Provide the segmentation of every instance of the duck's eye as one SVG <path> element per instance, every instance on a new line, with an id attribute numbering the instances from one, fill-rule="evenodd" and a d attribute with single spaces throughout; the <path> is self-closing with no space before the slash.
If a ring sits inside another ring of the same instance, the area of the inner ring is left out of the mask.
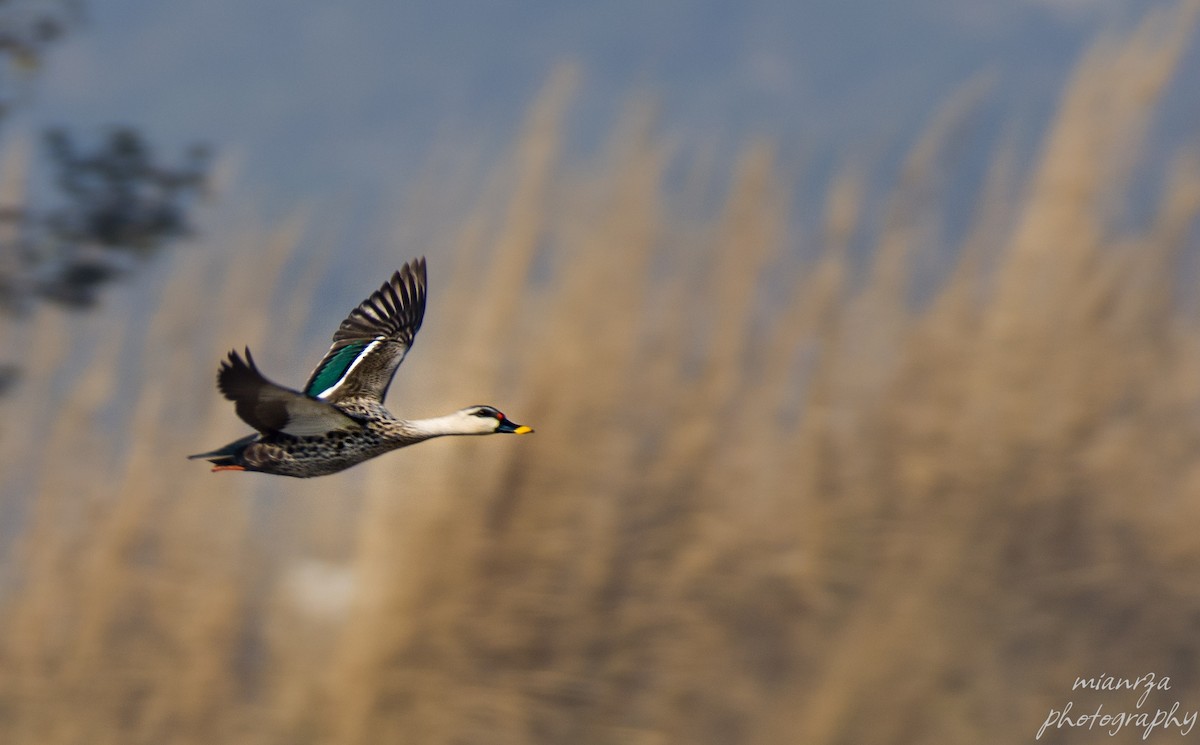
<path id="1" fill-rule="evenodd" d="M 480 417 L 490 418 L 495 417 L 495 412 L 486 408 L 482 408 L 476 411 L 475 411 L 473 415 Z"/>

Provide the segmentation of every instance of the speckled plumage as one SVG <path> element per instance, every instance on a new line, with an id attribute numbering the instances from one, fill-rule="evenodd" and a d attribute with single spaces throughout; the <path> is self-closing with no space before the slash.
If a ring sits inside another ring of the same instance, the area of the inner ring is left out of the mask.
<path id="1" fill-rule="evenodd" d="M 246 470 L 303 478 L 332 474 L 389 451 L 439 436 L 454 435 L 531 432 L 531 428 L 513 423 L 492 406 L 473 406 L 443 417 L 418 420 L 397 419 L 382 404 L 391 382 L 423 322 L 426 300 L 426 264 L 423 258 L 408 263 L 350 313 L 334 334 L 332 346 L 310 376 L 303 391 L 292 390 L 268 381 L 259 371 L 247 348 L 244 361 L 236 351 L 231 351 L 218 372 L 218 389 L 235 404 L 237 415 L 258 432 L 210 452 L 188 456 L 207 459 L 214 464 L 213 470 Z"/>

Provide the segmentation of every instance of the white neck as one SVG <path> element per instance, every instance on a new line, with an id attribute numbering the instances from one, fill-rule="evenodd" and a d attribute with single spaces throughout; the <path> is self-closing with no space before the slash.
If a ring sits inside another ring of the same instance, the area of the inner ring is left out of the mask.
<path id="1" fill-rule="evenodd" d="M 407 429 L 421 437 L 428 438 L 451 435 L 472 435 L 489 433 L 491 429 L 482 429 L 479 425 L 484 423 L 477 417 L 466 417 L 458 412 L 443 416 L 423 419 L 407 420 L 405 424 Z"/>

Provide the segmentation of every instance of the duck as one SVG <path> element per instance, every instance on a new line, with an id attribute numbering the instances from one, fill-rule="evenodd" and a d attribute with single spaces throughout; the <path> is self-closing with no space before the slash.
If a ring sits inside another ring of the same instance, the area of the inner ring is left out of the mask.
<path id="1" fill-rule="evenodd" d="M 236 414 L 257 432 L 211 451 L 189 455 L 188 459 L 207 459 L 214 471 L 246 471 L 300 478 L 330 475 L 394 450 L 443 436 L 533 433 L 533 428 L 512 421 L 493 405 L 473 405 L 444 416 L 422 419 L 401 419 L 386 410 L 383 402 L 397 370 L 411 348 L 424 319 L 427 293 L 427 265 L 423 257 L 405 263 L 392 277 L 348 314 L 334 334 L 331 347 L 310 375 L 302 390 L 291 389 L 268 380 L 259 370 L 247 346 L 243 356 L 232 350 L 218 368 L 217 389 L 235 405 Z"/>

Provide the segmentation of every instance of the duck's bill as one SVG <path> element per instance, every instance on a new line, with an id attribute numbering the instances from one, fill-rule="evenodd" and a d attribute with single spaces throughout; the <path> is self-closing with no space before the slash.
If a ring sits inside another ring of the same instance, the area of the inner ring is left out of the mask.
<path id="1" fill-rule="evenodd" d="M 497 430 L 497 432 L 505 433 L 522 434 L 532 433 L 534 431 L 531 427 L 524 425 L 520 425 L 506 419 L 507 420 L 502 421 Z"/>

